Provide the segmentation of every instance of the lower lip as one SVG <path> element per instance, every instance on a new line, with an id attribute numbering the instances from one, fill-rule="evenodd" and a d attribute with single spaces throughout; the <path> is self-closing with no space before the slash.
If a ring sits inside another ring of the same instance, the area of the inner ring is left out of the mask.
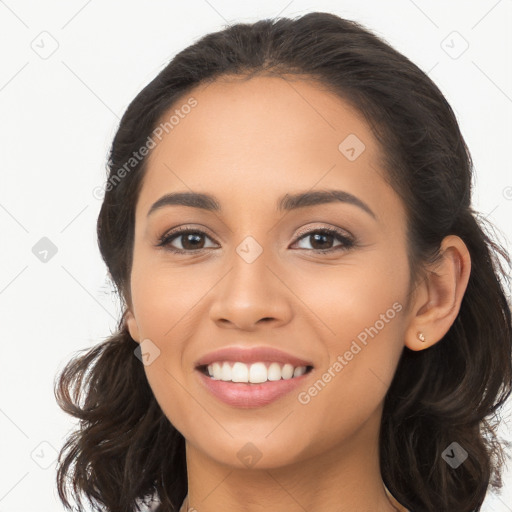
<path id="1" fill-rule="evenodd" d="M 261 407 L 271 403 L 291 392 L 299 386 L 304 383 L 305 379 L 309 377 L 313 371 L 312 369 L 307 373 L 300 376 L 289 379 L 283 379 L 276 381 L 268 381 L 260 384 L 238 383 L 234 383 L 230 381 L 215 380 L 207 376 L 200 370 L 196 370 L 208 390 L 221 401 L 229 405 L 240 408 L 252 408 Z"/>

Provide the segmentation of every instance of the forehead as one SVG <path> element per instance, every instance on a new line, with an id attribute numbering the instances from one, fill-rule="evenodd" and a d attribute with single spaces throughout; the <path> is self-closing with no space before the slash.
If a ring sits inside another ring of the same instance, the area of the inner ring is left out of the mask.
<path id="1" fill-rule="evenodd" d="M 209 84 L 197 87 L 177 101 L 161 120 L 165 124 L 173 115 L 173 122 L 167 124 L 167 131 L 150 154 L 138 206 L 147 212 L 152 202 L 166 192 L 174 190 L 208 192 L 220 197 L 231 191 L 238 193 L 226 196 L 226 200 L 248 207 L 255 198 L 261 205 L 267 198 L 273 200 L 284 193 L 322 188 L 342 188 L 376 205 L 392 197 L 394 193 L 382 178 L 383 170 L 379 167 L 380 147 L 361 114 L 338 96 L 328 91 L 316 81 L 306 79 L 267 77 L 260 76 L 245 80 L 238 77 L 225 77 Z M 190 104 L 190 97 L 196 102 L 193 108 L 183 106 Z"/>

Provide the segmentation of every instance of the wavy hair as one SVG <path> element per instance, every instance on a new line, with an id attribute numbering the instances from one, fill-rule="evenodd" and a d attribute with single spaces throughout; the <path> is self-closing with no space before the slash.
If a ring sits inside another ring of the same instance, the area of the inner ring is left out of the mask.
<path id="1" fill-rule="evenodd" d="M 422 70 L 360 24 L 328 13 L 313 12 L 297 18 L 264 19 L 252 24 L 239 23 L 205 36 L 176 55 L 127 107 L 113 140 L 108 159 L 109 179 L 97 224 L 98 245 L 125 310 L 130 303 L 130 277 L 134 236 L 135 208 L 148 157 L 132 160 L 165 114 L 197 86 L 231 74 L 248 79 L 255 75 L 314 79 L 363 114 L 381 146 L 386 177 L 405 205 L 407 216 L 407 240 L 411 275 L 417 283 L 439 255 L 440 244 L 445 235 L 459 235 L 469 249 L 472 264 L 470 278 L 457 318 L 442 340 L 427 350 L 413 351 L 405 347 L 385 400 L 380 433 L 380 464 L 383 481 L 399 502 L 415 512 L 479 511 L 490 486 L 499 490 L 505 451 L 497 436 L 498 412 L 512 391 L 512 341 L 511 314 L 505 291 L 510 257 L 471 206 L 473 164 L 455 116 L 440 90 Z M 177 512 L 188 491 L 184 439 L 164 415 L 151 391 L 141 362 L 133 354 L 138 345 L 129 335 L 123 314 L 115 334 L 86 352 L 74 356 L 55 380 L 55 394 L 60 407 L 79 421 L 79 427 L 69 435 L 59 455 L 57 481 L 59 497 L 68 510 L 71 496 L 82 507 L 84 498 L 99 511 L 124 512 L 139 510 L 145 497 L 156 495 L 160 512 Z M 443 460 L 443 452 L 454 441 L 468 452 L 468 459 L 455 470 Z M 127 170 L 126 162 L 136 163 Z"/>

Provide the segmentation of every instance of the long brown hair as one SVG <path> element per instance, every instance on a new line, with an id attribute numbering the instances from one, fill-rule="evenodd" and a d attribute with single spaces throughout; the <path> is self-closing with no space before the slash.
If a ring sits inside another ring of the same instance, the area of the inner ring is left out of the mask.
<path id="1" fill-rule="evenodd" d="M 132 101 L 122 118 L 108 157 L 109 178 L 96 228 L 101 253 L 125 306 L 130 303 L 130 275 L 134 235 L 134 212 L 148 157 L 130 160 L 144 146 L 163 115 L 195 86 L 228 74 L 251 78 L 254 74 L 278 76 L 291 75 L 311 77 L 362 112 L 381 145 L 387 177 L 407 209 L 410 274 L 418 279 L 427 264 L 437 258 L 441 240 L 450 233 L 460 236 L 469 248 L 472 264 L 470 279 L 457 318 L 443 340 L 428 349 L 416 352 L 405 348 L 385 400 L 380 436 L 380 461 L 383 480 L 393 495 L 413 512 L 479 511 L 490 485 L 499 489 L 504 450 L 497 437 L 495 414 L 511 393 L 512 373 L 511 315 L 504 290 L 505 264 L 510 266 L 510 259 L 471 206 L 472 161 L 452 110 L 437 86 L 415 64 L 357 23 L 326 13 L 311 13 L 295 19 L 267 19 L 251 24 L 237 24 L 207 35 L 178 54 Z M 121 317 L 117 332 L 105 341 L 70 360 L 56 381 L 55 392 L 60 407 L 79 420 L 79 428 L 70 435 L 60 454 L 57 478 L 59 496 L 68 509 L 70 494 L 81 505 L 83 496 L 99 510 L 128 512 L 137 509 L 143 498 L 153 494 L 159 498 L 161 512 L 177 511 L 187 493 L 187 482 L 184 438 L 165 417 L 148 384 L 141 362 L 133 354 L 137 346 Z M 454 441 L 468 452 L 468 459 L 455 470 L 443 460 L 443 452 Z"/>

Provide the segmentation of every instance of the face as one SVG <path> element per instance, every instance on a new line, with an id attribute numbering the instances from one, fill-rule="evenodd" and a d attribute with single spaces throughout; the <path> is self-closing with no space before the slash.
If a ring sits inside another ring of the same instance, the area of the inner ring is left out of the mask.
<path id="1" fill-rule="evenodd" d="M 259 454 L 258 466 L 269 468 L 293 463 L 352 444 L 364 424 L 378 428 L 383 401 L 403 349 L 409 286 L 409 268 L 406 251 L 405 210 L 398 196 L 385 181 L 377 142 L 360 114 L 336 96 L 310 81 L 260 77 L 245 81 L 225 78 L 189 93 L 197 102 L 193 108 L 182 108 L 189 96 L 172 107 L 183 113 L 151 152 L 136 209 L 135 236 L 128 324 L 130 333 L 149 355 L 144 367 L 150 386 L 165 415 L 197 451 L 218 462 L 243 468 L 245 449 Z M 205 376 L 197 362 L 218 362 L 221 374 L 224 361 L 233 368 L 230 379 L 263 378 L 249 363 L 260 361 L 274 380 L 258 383 L 230 382 Z M 248 349 L 278 349 L 283 357 L 263 351 L 245 365 L 243 355 L 207 356 L 222 348 Z M 177 193 L 204 194 L 212 197 L 202 205 L 169 200 L 154 204 L 164 196 Z M 288 364 L 297 366 L 307 362 L 307 373 L 290 378 L 276 372 Z M 337 191 L 329 195 L 299 198 L 300 194 Z"/>

